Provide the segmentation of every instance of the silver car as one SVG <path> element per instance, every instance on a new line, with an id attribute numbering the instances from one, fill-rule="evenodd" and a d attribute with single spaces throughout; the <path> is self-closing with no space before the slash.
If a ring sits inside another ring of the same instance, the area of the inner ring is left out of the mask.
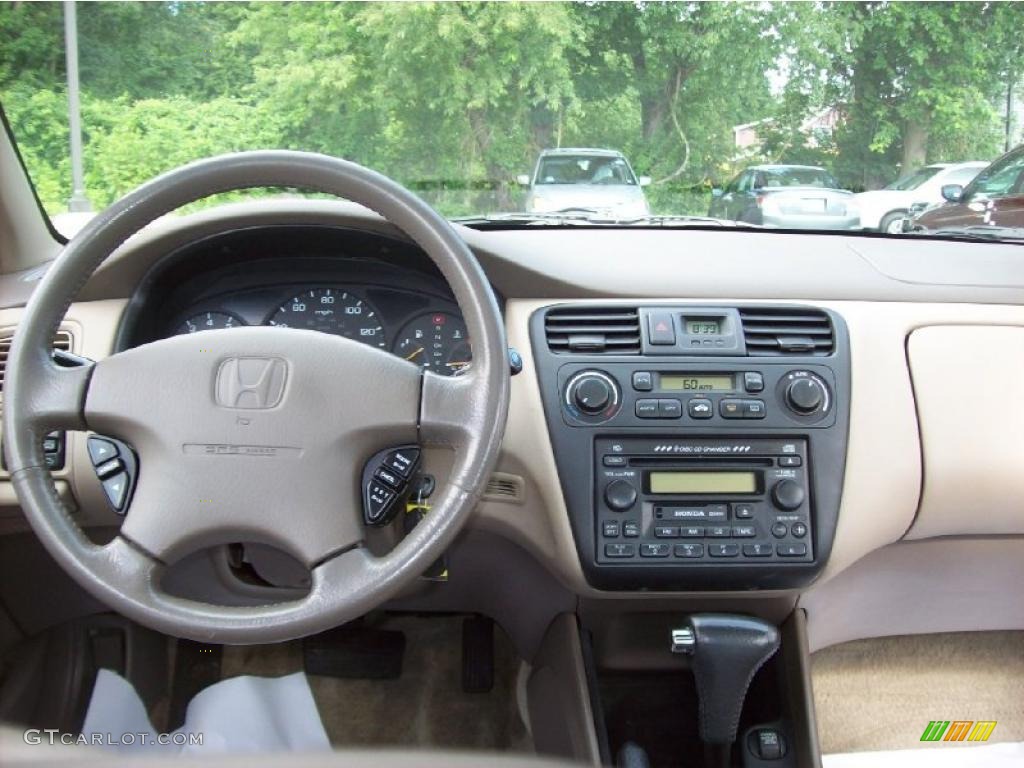
<path id="1" fill-rule="evenodd" d="M 790 229 L 857 229 L 860 225 L 859 211 L 852 192 L 840 188 L 838 183 L 824 168 L 796 165 L 760 165 L 746 168 L 724 190 L 714 189 L 708 216 L 718 218 Z"/>
<path id="2" fill-rule="evenodd" d="M 566 148 L 546 150 L 540 154 L 532 176 L 524 174 L 516 178 L 519 184 L 530 187 L 525 202 L 525 210 L 531 213 L 547 213 L 581 211 L 592 212 L 617 218 L 648 215 L 650 211 L 642 188 L 651 182 L 648 177 L 637 177 L 625 157 L 618 151 L 602 149 Z"/>

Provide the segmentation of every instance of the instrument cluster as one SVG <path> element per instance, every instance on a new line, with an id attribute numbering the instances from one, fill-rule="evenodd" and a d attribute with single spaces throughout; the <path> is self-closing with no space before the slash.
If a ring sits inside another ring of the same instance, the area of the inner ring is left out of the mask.
<path id="1" fill-rule="evenodd" d="M 403 318 L 391 313 L 385 317 L 364 291 L 344 286 L 312 286 L 287 294 L 283 300 L 268 307 L 256 324 L 310 330 L 339 335 L 389 351 L 424 368 L 442 375 L 453 376 L 463 372 L 471 361 L 471 349 L 464 321 L 454 308 L 432 307 Z M 242 295 L 226 298 L 226 306 L 192 313 L 175 322 L 172 333 L 181 334 L 251 325 L 254 317 Z"/>

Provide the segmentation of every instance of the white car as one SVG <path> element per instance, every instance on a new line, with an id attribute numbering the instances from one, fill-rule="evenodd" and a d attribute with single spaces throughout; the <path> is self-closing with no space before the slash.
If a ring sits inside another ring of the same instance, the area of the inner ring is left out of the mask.
<path id="1" fill-rule="evenodd" d="M 865 192 L 855 195 L 860 214 L 861 228 L 889 233 L 902 233 L 902 223 L 913 205 L 919 203 L 942 203 L 941 189 L 943 185 L 952 184 L 966 185 L 988 164 L 980 160 L 951 164 L 938 163 L 925 166 L 911 174 L 899 179 L 883 189 Z"/>
<path id="2" fill-rule="evenodd" d="M 518 183 L 529 188 L 525 203 L 526 211 L 533 213 L 554 213 L 578 211 L 587 211 L 614 217 L 648 216 L 650 209 L 642 188 L 650 184 L 650 177 L 636 176 L 628 161 L 619 151 L 600 149 L 563 148 L 545 150 L 541 153 L 532 176 L 523 174 L 517 178 Z"/>

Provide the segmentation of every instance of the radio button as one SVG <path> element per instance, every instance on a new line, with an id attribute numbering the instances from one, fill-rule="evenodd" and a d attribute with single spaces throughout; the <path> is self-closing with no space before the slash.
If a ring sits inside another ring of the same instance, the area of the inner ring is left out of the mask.
<path id="1" fill-rule="evenodd" d="M 754 508 L 752 504 L 742 503 L 744 504 L 733 504 L 733 514 L 736 519 L 752 519 L 754 512 Z"/>
<path id="2" fill-rule="evenodd" d="M 708 545 L 708 554 L 712 557 L 737 557 L 740 552 L 740 544 L 712 544 Z"/>
<path id="3" fill-rule="evenodd" d="M 679 528 L 675 526 L 656 526 L 654 529 L 655 538 L 677 538 L 680 534 Z"/>
<path id="4" fill-rule="evenodd" d="M 793 536 L 799 538 L 803 538 L 807 533 L 807 527 L 804 523 L 800 522 L 795 522 L 791 527 L 791 532 Z"/>
<path id="5" fill-rule="evenodd" d="M 680 536 L 684 538 L 703 538 L 705 534 L 705 529 L 702 527 L 687 527 L 685 526 L 680 528 Z"/>
<path id="6" fill-rule="evenodd" d="M 702 557 L 704 549 L 702 544 L 696 543 L 683 543 L 675 545 L 674 550 L 674 556 L 682 558 L 698 558 Z"/>
<path id="7" fill-rule="evenodd" d="M 604 495 L 605 501 L 608 507 L 613 510 L 619 512 L 625 512 L 635 505 L 637 498 L 637 492 L 634 486 L 626 480 L 619 479 L 611 481 L 605 488 Z"/>
<path id="8" fill-rule="evenodd" d="M 727 526 L 711 526 L 706 528 L 706 536 L 710 538 L 728 538 L 731 534 L 731 529 Z"/>
<path id="9" fill-rule="evenodd" d="M 798 467 L 802 466 L 802 458 L 799 456 L 788 455 L 778 457 L 778 467 Z"/>
<path id="10" fill-rule="evenodd" d="M 602 528 L 603 536 L 607 538 L 617 538 L 620 533 L 620 526 L 618 521 L 605 521 Z"/>
<path id="11" fill-rule="evenodd" d="M 756 536 L 756 528 L 752 525 L 745 525 L 743 526 L 734 526 L 732 529 L 732 536 L 738 538 L 751 538 Z"/>
<path id="12" fill-rule="evenodd" d="M 805 543 L 791 543 L 789 544 L 781 544 L 777 545 L 776 550 L 777 554 L 781 557 L 796 557 L 805 556 L 807 553 L 807 548 Z"/>
<path id="13" fill-rule="evenodd" d="M 658 399 L 658 414 L 660 418 L 680 418 L 682 414 L 681 403 L 678 399 Z"/>
<path id="14" fill-rule="evenodd" d="M 728 520 L 728 506 L 725 504 L 710 504 L 705 507 L 708 520 Z"/>
<path id="15" fill-rule="evenodd" d="M 667 543 L 645 543 L 640 545 L 640 553 L 641 557 L 655 557 L 660 558 L 669 556 L 671 552 L 671 546 Z"/>
<path id="16" fill-rule="evenodd" d="M 639 418 L 646 419 L 659 418 L 659 401 L 656 399 L 638 399 L 635 405 L 635 415 Z"/>
<path id="17" fill-rule="evenodd" d="M 739 419 L 744 418 L 743 407 L 743 401 L 738 399 L 730 398 L 725 398 L 720 401 L 720 414 L 723 418 L 730 419 Z"/>
<path id="18" fill-rule="evenodd" d="M 764 400 L 752 399 L 742 401 L 743 418 L 748 419 L 761 419 L 765 418 L 766 412 Z"/>
<path id="19" fill-rule="evenodd" d="M 625 521 L 622 526 L 623 536 L 627 538 L 636 538 L 640 536 L 641 531 L 640 524 L 635 521 Z"/>
<path id="20" fill-rule="evenodd" d="M 632 385 L 635 391 L 651 391 L 653 388 L 653 374 L 649 371 L 635 371 L 632 375 Z"/>
<path id="21" fill-rule="evenodd" d="M 788 532 L 788 526 L 784 523 L 778 522 L 774 524 L 771 530 L 772 535 L 777 538 L 782 538 L 786 536 Z"/>
<path id="22" fill-rule="evenodd" d="M 773 550 L 771 544 L 759 543 L 755 543 L 751 544 L 744 544 L 742 548 L 743 555 L 746 557 L 766 557 L 771 555 Z"/>
<path id="23" fill-rule="evenodd" d="M 764 391 L 764 380 L 762 374 L 758 372 L 744 372 L 743 377 L 744 387 L 745 391 L 752 393 Z"/>
<path id="24" fill-rule="evenodd" d="M 608 467 L 618 467 L 627 466 L 628 461 L 626 456 L 611 454 L 613 455 L 605 455 L 602 460 L 603 466 Z"/>
<path id="25" fill-rule="evenodd" d="M 635 545 L 626 543 L 610 543 L 605 545 L 605 555 L 610 558 L 625 558 L 632 557 L 635 553 Z"/>
<path id="26" fill-rule="evenodd" d="M 687 408 L 689 416 L 694 419 L 710 419 L 713 415 L 713 405 L 711 399 L 699 398 L 693 398 L 688 401 Z"/>

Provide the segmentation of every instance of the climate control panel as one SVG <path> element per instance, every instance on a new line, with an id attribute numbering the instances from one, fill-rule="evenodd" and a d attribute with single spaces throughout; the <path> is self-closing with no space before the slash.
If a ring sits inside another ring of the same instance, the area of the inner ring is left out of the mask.
<path id="1" fill-rule="evenodd" d="M 664 362 L 656 368 L 608 363 L 593 368 L 567 363 L 559 372 L 563 418 L 567 425 L 581 427 L 600 425 L 638 426 L 669 422 L 675 426 L 689 423 L 702 428 L 719 424 L 732 427 L 784 425 L 829 426 L 833 423 L 833 372 L 826 366 L 795 368 L 782 364 L 763 363 L 743 369 L 721 366 L 711 370 L 703 365 L 681 365 Z"/>

